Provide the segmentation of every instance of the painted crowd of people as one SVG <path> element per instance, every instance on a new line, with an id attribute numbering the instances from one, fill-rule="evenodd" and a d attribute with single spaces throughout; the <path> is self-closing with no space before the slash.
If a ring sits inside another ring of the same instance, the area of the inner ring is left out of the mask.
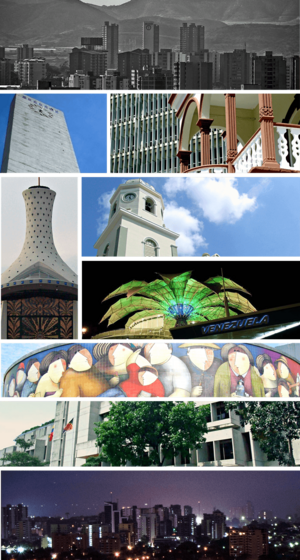
<path id="1" fill-rule="evenodd" d="M 280 355 L 274 359 L 265 351 L 257 355 L 255 359 L 248 345 L 229 343 L 222 345 L 206 342 L 199 341 L 180 344 L 179 348 L 184 349 L 186 355 L 176 356 L 173 351 L 174 347 L 172 343 L 151 342 L 146 344 L 130 343 L 99 343 L 94 345 L 91 351 L 85 346 L 78 344 L 71 345 L 67 350 L 54 350 L 49 352 L 39 361 L 37 357 L 30 358 L 26 365 L 22 362 L 5 385 L 4 396 L 11 397 L 107 397 L 111 398 L 128 397 L 142 398 L 153 397 L 179 398 L 186 397 L 299 397 L 300 369 L 293 377 L 287 357 Z"/>

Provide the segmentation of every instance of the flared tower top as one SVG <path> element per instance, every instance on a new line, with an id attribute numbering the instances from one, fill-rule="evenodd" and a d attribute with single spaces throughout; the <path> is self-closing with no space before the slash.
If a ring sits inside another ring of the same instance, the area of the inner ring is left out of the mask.
<path id="1" fill-rule="evenodd" d="M 24 199 L 26 211 L 26 231 L 24 244 L 20 254 L 17 258 L 2 275 L 1 281 L 3 287 L 18 283 L 25 284 L 33 281 L 46 282 L 66 283 L 74 285 L 77 285 L 77 275 L 63 260 L 58 253 L 53 239 L 52 222 L 53 205 L 55 199 L 56 193 L 48 187 L 35 185 L 25 190 L 22 194 Z"/>

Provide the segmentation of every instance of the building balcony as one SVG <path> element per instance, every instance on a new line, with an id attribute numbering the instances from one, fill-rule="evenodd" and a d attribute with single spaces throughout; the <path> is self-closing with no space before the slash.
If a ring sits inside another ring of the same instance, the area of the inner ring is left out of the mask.
<path id="1" fill-rule="evenodd" d="M 275 150 L 276 161 L 279 165 L 279 168 L 270 169 L 268 166 L 265 171 L 278 173 L 283 172 L 300 172 L 300 125 L 281 123 L 273 123 Z M 263 165 L 263 147 L 261 129 L 260 127 L 249 140 L 241 149 L 237 155 L 231 162 L 234 167 L 235 173 L 243 173 L 264 172 Z M 228 164 L 210 164 L 186 169 L 183 173 L 228 173 Z"/>
<path id="2" fill-rule="evenodd" d="M 186 173 L 200 173 L 205 174 L 212 173 L 217 174 L 228 173 L 228 168 L 227 164 L 209 164 L 211 165 L 206 165 L 190 168 L 189 168 L 183 172 Z"/>

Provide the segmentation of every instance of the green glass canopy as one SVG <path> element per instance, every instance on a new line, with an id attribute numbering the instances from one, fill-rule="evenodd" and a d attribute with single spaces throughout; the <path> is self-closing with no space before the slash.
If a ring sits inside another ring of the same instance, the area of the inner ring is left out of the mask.
<path id="1" fill-rule="evenodd" d="M 113 324 L 124 317 L 134 312 L 126 324 L 127 329 L 137 321 L 152 317 L 163 316 L 165 326 L 169 328 L 186 325 L 197 322 L 209 321 L 234 315 L 256 311 L 255 307 L 244 297 L 237 292 L 243 292 L 250 295 L 248 291 L 231 280 L 220 276 L 213 277 L 202 283 L 191 278 L 192 271 L 179 274 L 159 274 L 160 278 L 149 283 L 142 281 L 132 281 L 123 285 L 108 295 L 104 301 L 116 296 L 126 294 L 127 298 L 122 298 L 112 305 L 103 317 L 100 322 L 108 318 L 108 326 Z"/>

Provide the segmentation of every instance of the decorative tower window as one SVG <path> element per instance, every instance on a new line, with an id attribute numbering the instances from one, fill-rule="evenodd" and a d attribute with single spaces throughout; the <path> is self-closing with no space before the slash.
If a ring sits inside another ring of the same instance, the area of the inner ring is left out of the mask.
<path id="1" fill-rule="evenodd" d="M 154 257 L 158 256 L 158 248 L 157 244 L 154 240 L 150 239 L 146 239 L 145 242 L 145 249 L 144 256 L 147 257 Z"/>
<path id="2" fill-rule="evenodd" d="M 145 210 L 149 212 L 154 214 L 154 203 L 152 199 L 148 198 L 147 197 L 145 204 Z"/>

